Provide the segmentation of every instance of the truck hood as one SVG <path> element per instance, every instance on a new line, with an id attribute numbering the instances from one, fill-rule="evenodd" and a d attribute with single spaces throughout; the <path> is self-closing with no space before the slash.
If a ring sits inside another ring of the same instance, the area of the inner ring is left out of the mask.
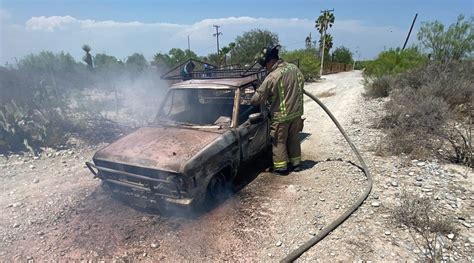
<path id="1" fill-rule="evenodd" d="M 94 159 L 130 165 L 174 172 L 180 172 L 182 165 L 224 132 L 223 130 L 211 130 L 213 131 L 192 129 L 177 127 L 143 127 L 100 150 L 94 155 Z"/>

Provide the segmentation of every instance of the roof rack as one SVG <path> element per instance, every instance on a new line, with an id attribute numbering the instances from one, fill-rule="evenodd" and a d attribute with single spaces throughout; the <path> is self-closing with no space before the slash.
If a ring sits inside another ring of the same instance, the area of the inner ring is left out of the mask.
<path id="1" fill-rule="evenodd" d="M 265 72 L 264 68 L 259 67 L 255 67 L 256 63 L 250 67 L 246 68 L 236 64 L 234 65 L 229 65 L 222 67 L 218 67 L 209 63 L 193 59 L 190 59 L 180 64 L 161 76 L 162 79 L 171 80 L 207 79 L 237 78 L 247 77 L 254 75 L 259 79 L 263 79 Z"/>

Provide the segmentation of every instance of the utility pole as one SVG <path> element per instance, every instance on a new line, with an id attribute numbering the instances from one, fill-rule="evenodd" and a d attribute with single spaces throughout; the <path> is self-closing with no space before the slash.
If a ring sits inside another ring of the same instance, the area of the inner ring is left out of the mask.
<path id="1" fill-rule="evenodd" d="M 325 23 L 323 26 L 322 40 L 321 57 L 320 75 L 320 78 L 323 74 L 324 58 L 325 42 L 327 26 L 328 21 L 325 21 Z M 333 12 L 335 10 L 333 9 L 331 10 L 321 10 L 321 13 L 329 12 Z"/>
<path id="2" fill-rule="evenodd" d="M 188 34 L 187 38 L 188 48 L 188 50 L 192 50 L 190 48 L 190 38 Z"/>
<path id="3" fill-rule="evenodd" d="M 411 25 L 410 29 L 407 36 L 404 44 L 402 50 L 404 50 L 407 44 L 413 28 L 418 15 L 417 13 L 416 13 Z"/>
<path id="4" fill-rule="evenodd" d="M 355 70 L 355 66 L 356 60 L 355 56 L 353 58 L 353 65 L 352 70 Z M 355 55 L 358 54 L 359 52 L 359 47 L 357 46 L 355 51 Z"/>
<path id="5" fill-rule="evenodd" d="M 220 26 L 218 25 L 214 25 L 212 26 L 216 28 L 216 33 L 212 35 L 215 36 L 217 39 L 217 54 L 219 55 L 220 50 L 219 47 L 219 35 L 222 35 L 222 32 L 219 32 L 219 30 Z"/>
<path id="6" fill-rule="evenodd" d="M 323 74 L 324 60 L 325 43 L 325 41 L 326 29 L 323 30 L 322 38 L 323 42 L 322 40 L 321 55 L 321 61 L 320 72 L 320 76 L 321 78 Z"/>

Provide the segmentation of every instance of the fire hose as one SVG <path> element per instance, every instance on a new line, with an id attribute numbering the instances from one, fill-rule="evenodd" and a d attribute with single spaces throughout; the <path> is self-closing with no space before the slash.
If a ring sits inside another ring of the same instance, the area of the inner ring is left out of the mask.
<path id="1" fill-rule="evenodd" d="M 360 164 L 360 167 L 367 178 L 368 184 L 362 195 L 358 198 L 354 204 L 350 206 L 347 210 L 332 222 L 321 230 L 319 233 L 294 250 L 279 262 L 293 262 L 309 249 L 323 239 L 330 233 L 346 220 L 351 214 L 357 210 L 360 205 L 361 205 L 371 192 L 373 182 L 372 177 L 366 164 L 364 160 L 358 150 L 352 142 L 340 124 L 334 116 L 324 104 L 317 98 L 312 94 L 304 90 L 304 94 L 305 94 L 318 104 L 326 113 L 331 119 L 337 127 L 351 148 L 353 152 L 356 156 Z"/>

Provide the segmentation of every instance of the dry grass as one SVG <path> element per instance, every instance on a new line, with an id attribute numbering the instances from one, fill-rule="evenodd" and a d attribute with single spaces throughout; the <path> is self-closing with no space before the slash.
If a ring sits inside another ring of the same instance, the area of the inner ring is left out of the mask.
<path id="1" fill-rule="evenodd" d="M 365 78 L 365 91 L 363 95 L 367 97 L 377 98 L 382 97 L 388 97 L 393 86 L 394 81 L 394 77 L 388 75 L 384 75 L 384 76 L 379 77 L 372 80 Z"/>
<path id="2" fill-rule="evenodd" d="M 436 207 L 434 201 L 426 197 L 422 197 L 404 192 L 401 197 L 399 206 L 398 206 L 392 210 L 392 216 L 396 224 L 400 224 L 408 227 L 409 232 L 413 240 L 420 251 L 424 251 L 421 256 L 421 261 L 438 262 L 443 258 L 444 253 L 452 248 L 440 242 L 441 237 L 450 234 L 455 234 L 457 231 L 449 219 L 441 216 Z"/>
<path id="3" fill-rule="evenodd" d="M 474 63 L 469 61 L 455 62 L 447 64 L 438 64 L 434 63 L 420 69 L 400 75 L 394 80 L 383 80 L 373 87 L 379 87 L 371 91 L 380 95 L 389 91 L 390 100 L 386 105 L 387 115 L 383 120 L 381 126 L 387 129 L 388 133 L 386 144 L 390 153 L 398 154 L 402 153 L 410 154 L 415 158 L 427 158 L 442 149 L 445 155 L 440 157 L 450 160 L 455 163 L 462 163 L 470 166 L 474 165 L 473 150 L 472 122 L 474 114 L 474 92 L 472 88 L 473 78 L 472 72 Z"/>

